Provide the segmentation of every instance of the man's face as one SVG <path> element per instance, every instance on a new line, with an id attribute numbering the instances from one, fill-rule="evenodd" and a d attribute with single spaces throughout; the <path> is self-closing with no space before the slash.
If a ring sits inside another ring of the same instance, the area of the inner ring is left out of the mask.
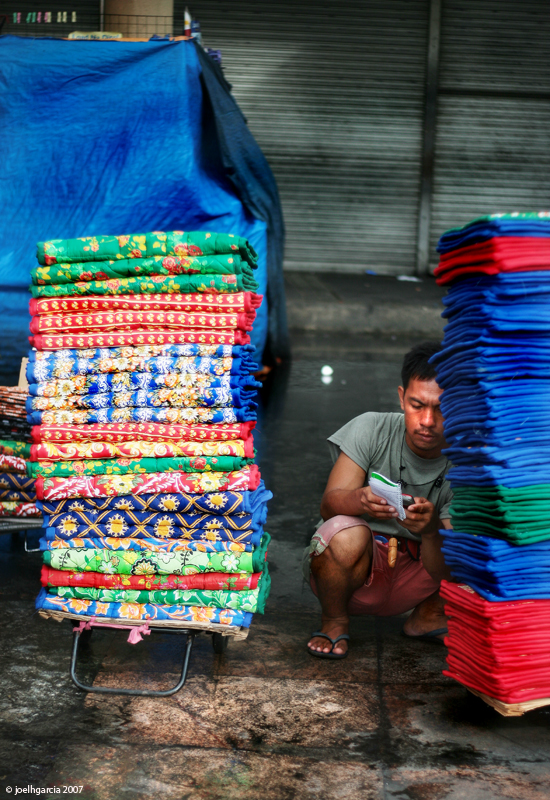
<path id="1" fill-rule="evenodd" d="M 425 458 L 436 458 L 441 454 L 441 450 L 446 444 L 444 436 L 443 421 L 439 399 L 442 391 L 435 380 L 420 380 L 412 377 L 405 391 L 401 385 L 398 389 L 401 406 L 404 412 L 406 433 L 405 438 L 410 449 L 418 455 Z"/>

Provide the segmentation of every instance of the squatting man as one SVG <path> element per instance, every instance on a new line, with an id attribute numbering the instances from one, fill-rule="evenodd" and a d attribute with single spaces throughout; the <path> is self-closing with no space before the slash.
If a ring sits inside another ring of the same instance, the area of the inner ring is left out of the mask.
<path id="1" fill-rule="evenodd" d="M 324 521 L 316 531 L 304 555 L 304 576 L 319 599 L 322 611 L 322 626 L 310 639 L 307 646 L 312 655 L 323 658 L 344 658 L 348 652 L 349 615 L 397 616 L 414 609 L 405 622 L 402 633 L 407 637 L 442 642 L 447 629 L 439 588 L 442 579 L 451 579 L 441 552 L 442 537 L 438 530 L 451 527 L 449 510 L 452 494 L 446 475 L 450 464 L 442 452 L 445 445 L 439 388 L 430 358 L 441 349 L 438 342 L 425 342 L 411 349 L 404 358 L 398 393 L 403 414 L 368 412 L 353 419 L 328 439 L 334 463 L 321 503 L 321 514 Z M 413 496 L 415 501 L 405 511 L 407 518 L 399 522 L 397 510 L 375 494 L 367 483 L 373 471 L 395 482 L 401 481 L 403 492 Z M 388 540 L 397 537 L 397 556 L 393 568 L 388 561 Z"/>

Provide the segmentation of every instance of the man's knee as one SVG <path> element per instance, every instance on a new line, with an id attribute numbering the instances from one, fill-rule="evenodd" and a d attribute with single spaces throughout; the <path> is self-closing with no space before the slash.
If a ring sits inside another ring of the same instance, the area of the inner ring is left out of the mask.
<path id="1" fill-rule="evenodd" d="M 331 536 L 326 549 L 323 554 L 328 558 L 337 562 L 340 566 L 352 568 L 367 554 L 372 553 L 372 534 L 369 527 L 362 524 L 355 525 L 357 526 L 347 527 L 338 531 Z M 339 524 L 338 516 L 329 520 L 325 524 L 335 523 L 336 528 Z M 317 557 L 312 557 L 312 568 L 315 561 Z"/>

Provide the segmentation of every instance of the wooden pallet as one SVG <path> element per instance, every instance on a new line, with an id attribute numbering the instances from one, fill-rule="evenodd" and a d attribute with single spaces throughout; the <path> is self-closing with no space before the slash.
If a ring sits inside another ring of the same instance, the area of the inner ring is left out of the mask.
<path id="1" fill-rule="evenodd" d="M 247 639 L 249 629 L 244 627 L 231 626 L 219 624 L 194 622 L 190 621 L 162 620 L 133 620 L 104 617 L 95 617 L 67 612 L 45 609 L 39 609 L 38 613 L 41 617 L 54 619 L 59 622 L 68 619 L 78 622 L 87 622 L 93 618 L 95 628 L 101 624 L 108 625 L 142 626 L 147 624 L 149 628 L 178 628 L 217 633 L 240 640 Z"/>
<path id="2" fill-rule="evenodd" d="M 550 705 L 550 698 L 544 698 L 527 701 L 520 703 L 505 703 L 480 692 L 469 687 L 465 687 L 473 694 L 481 699 L 496 710 L 503 716 L 507 717 L 516 716 L 520 716 L 529 711 L 549 705 Z"/>

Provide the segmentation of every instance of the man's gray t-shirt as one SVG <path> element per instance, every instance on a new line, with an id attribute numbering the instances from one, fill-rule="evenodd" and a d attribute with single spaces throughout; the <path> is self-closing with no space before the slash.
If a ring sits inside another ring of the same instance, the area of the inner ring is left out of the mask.
<path id="1" fill-rule="evenodd" d="M 400 413 L 367 412 L 351 420 L 328 439 L 334 462 L 342 451 L 366 472 L 365 486 L 374 471 L 396 482 L 403 480 L 403 493 L 424 497 L 433 503 L 440 519 L 450 518 L 449 508 L 452 500 L 452 492 L 449 482 L 444 478 L 451 465 L 445 455 L 434 459 L 424 459 L 415 454 L 408 446 L 405 440 L 405 430 L 404 415 Z M 362 517 L 370 524 L 374 532 L 387 536 L 398 536 L 420 541 L 421 537 L 409 532 L 394 519 L 378 520 L 365 513 Z"/>

